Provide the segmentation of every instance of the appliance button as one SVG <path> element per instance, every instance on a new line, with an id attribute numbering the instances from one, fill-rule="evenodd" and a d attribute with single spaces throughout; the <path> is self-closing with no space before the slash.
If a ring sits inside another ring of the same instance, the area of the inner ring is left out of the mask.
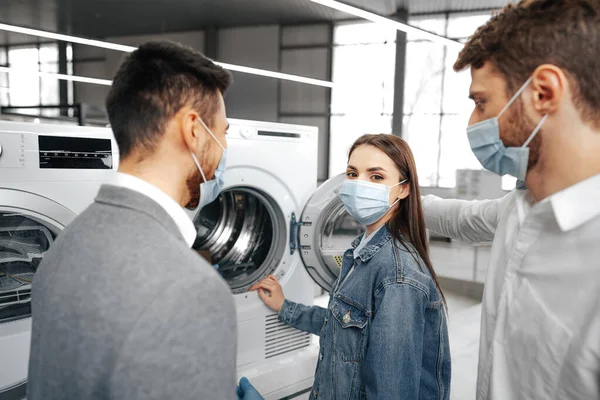
<path id="1" fill-rule="evenodd" d="M 251 128 L 242 128 L 240 131 L 240 135 L 244 138 L 249 138 L 253 136 L 253 132 Z"/>
<path id="2" fill-rule="evenodd" d="M 323 359 L 323 355 L 322 351 L 319 355 L 319 360 L 322 361 Z"/>

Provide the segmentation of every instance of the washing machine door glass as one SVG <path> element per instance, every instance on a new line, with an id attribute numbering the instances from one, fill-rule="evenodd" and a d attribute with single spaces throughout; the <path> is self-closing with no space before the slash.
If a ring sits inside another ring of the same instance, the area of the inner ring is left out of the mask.
<path id="1" fill-rule="evenodd" d="M 328 292 L 340 273 L 341 263 L 345 251 L 349 249 L 353 240 L 364 231 L 364 227 L 355 221 L 346 211 L 338 195 L 345 178 L 344 174 L 333 178 L 322 184 L 308 202 L 298 222 L 298 250 L 308 272 L 315 282 Z"/>
<path id="2" fill-rule="evenodd" d="M 7 322 L 29 317 L 31 313 L 30 299 L 32 278 L 45 254 L 63 228 L 74 219 L 75 214 L 66 208 L 46 198 L 29 193 L 12 189 L 0 189 L 0 324 Z"/>
<path id="3" fill-rule="evenodd" d="M 45 253 L 56 238 L 54 229 L 31 217 L 17 212 L 0 212 L 0 323 L 29 316 L 31 312 L 30 300 L 32 279 Z"/>
<path id="4" fill-rule="evenodd" d="M 272 273 L 277 267 L 287 246 L 286 224 L 282 211 L 273 198 L 258 189 L 249 187 L 236 187 L 224 190 L 214 202 L 204 207 L 194 220 L 198 235 L 193 248 L 214 265 L 229 284 L 234 293 L 243 293 L 254 283 Z"/>

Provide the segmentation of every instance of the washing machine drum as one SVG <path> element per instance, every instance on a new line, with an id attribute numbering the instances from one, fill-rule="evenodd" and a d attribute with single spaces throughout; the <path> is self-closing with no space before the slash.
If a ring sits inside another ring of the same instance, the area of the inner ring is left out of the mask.
<path id="1" fill-rule="evenodd" d="M 39 222 L 22 214 L 14 213 L 0 212 L 0 323 L 30 316 L 31 312 L 30 298 L 31 294 L 31 284 L 35 273 L 45 253 L 56 238 L 56 233 Z"/>
<path id="2" fill-rule="evenodd" d="M 231 287 L 234 293 L 243 293 L 255 282 L 271 273 L 277 268 L 287 244 L 285 219 L 278 205 L 270 196 L 256 189 L 243 187 L 224 191 L 217 200 L 203 208 L 194 221 L 198 234 L 197 238 L 193 246 L 195 250 L 208 252 L 212 263 L 218 266 L 218 270 Z"/>

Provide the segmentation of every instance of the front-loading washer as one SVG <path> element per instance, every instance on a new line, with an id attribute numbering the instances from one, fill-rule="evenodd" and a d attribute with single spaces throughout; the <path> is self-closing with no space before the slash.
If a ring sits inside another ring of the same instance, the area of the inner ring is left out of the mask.
<path id="1" fill-rule="evenodd" d="M 230 128 L 227 135 L 228 151 L 228 163 L 225 175 L 225 186 L 218 199 L 199 212 L 190 214 L 198 231 L 197 239 L 193 247 L 215 264 L 223 277 L 230 285 L 236 299 L 238 330 L 238 375 L 248 377 L 266 399 L 286 398 L 305 392 L 312 387 L 318 355 L 318 345 L 311 335 L 287 326 L 279 322 L 276 314 L 266 307 L 255 292 L 248 292 L 249 287 L 270 274 L 275 275 L 281 283 L 287 299 L 309 305 L 313 303 L 316 283 L 328 291 L 337 278 L 343 254 L 362 229 L 345 211 L 338 195 L 344 175 L 336 177 L 317 188 L 317 129 L 313 127 L 230 119 Z"/>
<path id="2" fill-rule="evenodd" d="M 49 125 L 0 121 L 0 360 L 0 400 L 22 399 L 25 395 L 29 356 L 31 321 L 31 281 L 38 265 L 60 231 L 93 201 L 101 184 L 111 180 L 118 162 L 118 151 L 110 130 L 98 128 L 84 128 L 62 125 Z"/>

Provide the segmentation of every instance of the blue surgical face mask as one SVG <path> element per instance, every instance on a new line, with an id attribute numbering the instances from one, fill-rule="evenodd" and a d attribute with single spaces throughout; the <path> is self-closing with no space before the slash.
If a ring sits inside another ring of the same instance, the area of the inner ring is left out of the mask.
<path id="1" fill-rule="evenodd" d="M 227 149 L 220 143 L 212 132 L 201 119 L 199 121 L 210 135 L 217 143 L 222 150 L 222 155 L 212 180 L 207 181 L 206 177 L 194 152 L 190 152 L 195 163 L 204 181 L 200 185 L 200 195 L 199 204 L 196 209 L 199 211 L 205 206 L 216 200 L 224 185 L 224 176 L 226 168 L 227 158 Z"/>
<path id="2" fill-rule="evenodd" d="M 381 184 L 357 180 L 346 180 L 343 184 L 339 194 L 347 212 L 362 225 L 371 225 L 380 220 L 400 199 L 396 200 L 393 204 L 389 205 L 390 189 L 408 181 L 404 180 L 396 185 L 388 186 Z"/>
<path id="3" fill-rule="evenodd" d="M 505 147 L 500 137 L 499 123 L 498 119 L 522 93 L 527 87 L 533 78 L 529 78 L 515 94 L 497 116 L 467 127 L 467 133 L 471 149 L 483 167 L 488 170 L 502 176 L 508 174 L 514 176 L 519 180 L 524 181 L 527 173 L 529 157 L 529 150 L 528 146 L 540 129 L 549 115 L 544 116 L 526 141 L 521 147 Z"/>

